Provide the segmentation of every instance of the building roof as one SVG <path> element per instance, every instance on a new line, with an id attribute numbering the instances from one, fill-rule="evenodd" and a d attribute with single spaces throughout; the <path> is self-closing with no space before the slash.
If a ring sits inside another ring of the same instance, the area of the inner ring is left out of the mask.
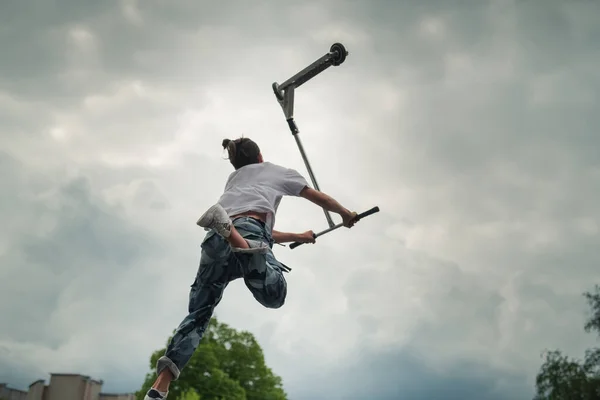
<path id="1" fill-rule="evenodd" d="M 27 391 L 24 391 L 22 390 L 9 387 L 6 383 L 0 383 L 0 388 L 5 388 L 3 389 L 15 392 L 19 392 L 22 393 L 27 394 Z"/>
<path id="2" fill-rule="evenodd" d="M 88 378 L 90 377 L 81 374 L 71 373 L 50 373 L 51 376 L 65 376 L 78 377 L 82 377 L 90 379 Z"/>
<path id="3" fill-rule="evenodd" d="M 29 387 L 30 387 L 38 383 L 44 383 L 45 385 L 45 380 L 43 379 L 39 379 L 35 381 L 30 384 Z"/>

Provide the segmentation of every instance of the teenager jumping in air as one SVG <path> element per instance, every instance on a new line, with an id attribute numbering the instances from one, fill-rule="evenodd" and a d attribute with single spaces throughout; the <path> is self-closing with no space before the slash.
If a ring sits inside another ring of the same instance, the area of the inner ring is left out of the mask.
<path id="1" fill-rule="evenodd" d="M 278 206 L 283 196 L 303 197 L 320 207 L 340 215 L 344 225 L 349 228 L 354 225 L 357 214 L 348 210 L 331 197 L 309 187 L 305 179 L 297 171 L 264 161 L 258 145 L 248 138 L 241 138 L 233 141 L 225 139 L 221 145 L 228 151 L 229 159 L 235 170 L 228 178 L 224 192 L 217 203 L 206 211 L 196 223 L 209 231 L 203 241 L 199 268 L 189 296 L 188 314 L 178 327 L 164 354 L 157 362 L 157 379 L 145 396 L 145 400 L 166 400 L 170 382 L 178 379 L 180 373 L 195 351 L 228 283 L 241 277 L 257 301 L 267 308 L 277 309 L 284 304 L 287 292 L 287 287 L 282 264 L 276 260 L 271 250 L 274 243 L 294 242 L 315 243 L 312 231 L 301 233 L 284 233 L 273 229 Z"/>

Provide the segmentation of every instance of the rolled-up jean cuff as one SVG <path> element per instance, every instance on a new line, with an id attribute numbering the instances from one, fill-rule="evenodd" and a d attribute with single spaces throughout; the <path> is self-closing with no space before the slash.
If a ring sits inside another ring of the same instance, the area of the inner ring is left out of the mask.
<path id="1" fill-rule="evenodd" d="M 178 368 L 174 363 L 172 360 L 165 356 L 162 356 L 162 357 L 158 359 L 156 368 L 157 370 L 157 375 L 158 375 L 166 368 L 168 368 L 173 375 L 174 377 L 174 381 L 178 379 L 180 372 Z"/>

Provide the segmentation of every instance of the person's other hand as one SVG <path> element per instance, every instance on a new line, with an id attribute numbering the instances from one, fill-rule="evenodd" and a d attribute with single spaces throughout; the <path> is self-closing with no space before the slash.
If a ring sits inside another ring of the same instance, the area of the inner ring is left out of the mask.
<path id="1" fill-rule="evenodd" d="M 298 237 L 297 242 L 304 243 L 315 243 L 316 241 L 315 237 L 314 236 L 314 232 L 311 230 L 305 232 L 298 235 Z"/>

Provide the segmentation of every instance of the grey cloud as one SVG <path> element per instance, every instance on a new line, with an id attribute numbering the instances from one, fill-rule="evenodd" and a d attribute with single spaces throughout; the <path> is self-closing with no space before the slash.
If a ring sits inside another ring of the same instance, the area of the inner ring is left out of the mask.
<path id="1" fill-rule="evenodd" d="M 167 5 L 159 1 L 93 4 L 90 8 L 69 0 L 63 0 L 59 3 L 39 2 L 26 4 L 15 2 L 3 4 L 3 25 L 2 46 L 7 52 L 0 65 L 4 71 L 1 86 L 28 99 L 40 98 L 60 104 L 77 101 L 78 97 L 85 93 L 100 91 L 110 82 L 132 79 L 161 82 L 184 91 L 190 86 L 216 79 L 230 79 L 232 75 L 255 75 L 268 60 L 260 60 L 256 66 L 245 61 L 252 52 L 257 42 L 262 46 L 282 44 L 282 37 L 288 37 L 304 28 L 311 20 L 299 20 L 287 9 L 258 4 L 240 13 L 232 12 L 227 8 L 187 1 Z M 69 33 L 80 29 L 82 46 L 91 46 L 90 55 L 77 49 L 76 38 L 70 37 Z M 126 4 L 141 17 L 141 24 L 127 20 Z M 233 1 L 229 5 L 238 9 L 245 3 Z M 13 46 L 17 39 L 28 46 Z M 292 8 L 312 8 L 314 3 Z M 266 17 L 270 24 L 259 24 Z M 273 30 L 279 31 L 275 38 L 272 34 Z M 85 74 L 78 79 L 77 72 Z"/>
<path id="2" fill-rule="evenodd" d="M 3 383 L 7 383 L 9 387 L 21 390 L 27 390 L 30 384 L 36 380 L 41 379 L 46 377 L 47 372 L 40 368 L 32 364 L 26 365 L 19 363 L 18 360 L 12 360 L 8 357 L 10 354 L 9 350 L 0 345 L 0 379 Z"/>
<path id="3" fill-rule="evenodd" d="M 157 186 L 153 181 L 146 180 L 142 182 L 136 190 L 135 195 L 133 201 L 136 206 L 146 206 L 152 209 L 158 210 L 168 208 L 168 201 Z"/>
<path id="4" fill-rule="evenodd" d="M 46 197 L 31 203 L 12 204 L 11 211 L 24 210 L 35 213 L 36 218 L 29 226 L 28 232 L 13 232 L 7 252 L 1 256 L 0 261 L 3 265 L 3 277 L 0 292 L 3 298 L 0 316 L 4 339 L 45 344 L 55 348 L 69 338 L 60 328 L 52 326 L 53 311 L 62 307 L 61 297 L 70 286 L 79 285 L 77 296 L 85 296 L 86 291 L 103 291 L 112 286 L 120 279 L 123 268 L 164 251 L 152 235 L 125 222 L 119 211 L 104 205 L 90 193 L 91 189 L 85 177 L 66 182 L 52 198 Z M 23 193 L 17 191 L 10 194 L 17 200 Z M 17 298 L 19 307 L 14 306 Z"/>
<path id="5" fill-rule="evenodd" d="M 89 362 L 95 349 L 109 347 L 112 359 L 121 352 L 122 342 L 131 343 L 130 335 L 118 332 L 126 327 L 136 330 L 131 321 L 133 314 L 143 317 L 156 308 L 145 294 L 156 278 L 144 274 L 148 267 L 156 265 L 163 269 L 165 246 L 155 235 L 128 219 L 122 207 L 107 204 L 99 195 L 99 181 L 80 175 L 74 178 L 62 175 L 55 170 L 42 173 L 4 154 L 2 158 L 2 170 L 11 172 L 3 177 L 2 215 L 4 228 L 1 235 L 0 276 L 0 346 L 3 350 L 0 355 L 0 380 L 23 389 L 34 380 L 47 377 L 47 373 L 64 371 L 89 372 L 100 378 L 110 377 L 113 385 L 124 390 L 131 390 L 131 372 L 127 365 L 111 365 L 109 373 L 105 373 Z M 161 199 L 159 193 L 146 182 L 146 195 L 137 200 L 137 208 L 153 207 L 148 195 Z M 83 354 L 88 351 L 83 365 L 62 367 L 61 362 L 66 359 L 65 354 Z M 138 357 L 131 365 L 146 365 L 148 360 Z M 139 380 L 143 379 L 143 372 L 132 374 Z M 151 180 L 146 170 L 144 177 Z"/>
<path id="6" fill-rule="evenodd" d="M 110 272 L 110 268 L 120 269 L 120 264 L 128 264 L 134 259 L 141 256 L 142 250 L 146 251 L 149 244 L 148 235 L 134 229 L 129 224 L 125 224 L 121 218 L 113 216 L 115 212 L 100 205 L 96 205 L 90 195 L 90 188 L 85 179 L 78 179 L 61 187 L 59 203 L 55 209 L 51 209 L 45 212 L 52 213 L 57 227 L 50 232 L 48 239 L 44 238 L 40 240 L 34 234 L 20 239 L 25 243 L 23 251 L 28 257 L 27 262 L 33 264 L 47 264 L 50 268 L 55 267 L 60 268 L 60 272 L 72 273 L 91 262 L 101 264 L 106 272 Z M 79 254 L 84 258 L 78 259 Z"/>
<path id="7" fill-rule="evenodd" d="M 439 371 L 424 364 L 421 354 L 410 347 L 403 350 L 391 349 L 373 351 L 366 346 L 355 349 L 352 359 L 334 371 L 322 370 L 310 377 L 312 384 L 296 389 L 297 399 L 318 399 L 325 398 L 338 399 L 363 399 L 370 398 L 386 400 L 401 398 L 409 400 L 434 399 L 442 398 L 468 400 L 482 399 L 489 400 L 506 400 L 531 397 L 531 389 L 521 376 L 489 367 L 485 364 L 465 361 L 457 361 L 450 370 Z"/>
<path id="8" fill-rule="evenodd" d="M 26 4 L 21 2 L 3 2 L 2 7 L 2 35 L 0 35 L 0 44 L 4 54 L 0 66 L 3 72 L 0 81 L 2 87 L 21 97 L 29 99 L 45 99 L 64 104 L 64 100 L 74 94 L 74 88 L 68 85 L 68 80 L 63 80 L 67 59 L 67 38 L 64 25 L 89 19 L 90 15 L 98 12 L 102 13 L 109 9 L 108 3 L 98 3 L 88 6 L 75 1 L 60 1 L 62 3 L 38 1 Z"/>
<path id="9" fill-rule="evenodd" d="M 3 294 L 23 306 L 1 308 L 0 379 L 23 386 L 49 372 L 48 349 L 64 353 L 62 368 L 84 370 L 107 381 L 107 390 L 131 391 L 141 384 L 150 352 L 160 346 L 184 312 L 188 281 L 196 271 L 200 233 L 194 223 L 199 211 L 215 200 L 231 168 L 216 157 L 220 136 L 230 136 L 234 119 L 245 113 L 268 155 L 302 166 L 292 140 L 265 132 L 287 127 L 268 88 L 318 56 L 336 39 L 348 45 L 351 54 L 346 63 L 311 83 L 298 96 L 298 122 L 322 187 L 356 209 L 379 204 L 383 210 L 354 229 L 325 236 L 313 247 L 276 251 L 294 270 L 288 277 L 291 289 L 286 309 L 269 314 L 246 302 L 243 285 L 232 285 L 218 311 L 229 323 L 254 330 L 293 398 L 436 398 L 446 391 L 460 398 L 499 399 L 529 397 L 541 350 L 549 346 L 578 351 L 586 344 L 581 331 L 581 292 L 597 277 L 599 163 L 595 131 L 598 45 L 597 2 L 528 1 L 514 2 L 422 2 L 418 4 L 349 2 L 305 3 L 299 6 L 260 3 L 247 10 L 240 1 L 228 3 L 240 12 L 189 1 L 85 4 L 70 2 L 2 3 L 0 95 L 2 146 L 13 155 L 0 157 L 7 196 L 0 197 Z M 107 162 L 107 156 L 134 157 L 154 154 L 183 139 L 178 131 L 183 109 L 197 113 L 196 136 L 184 142 L 167 164 Z M 281 208 L 280 226 L 292 229 L 325 226 L 320 211 L 290 199 Z M 73 130 L 65 141 L 49 139 L 47 132 L 58 124 Z M 95 351 L 102 342 L 127 361 L 118 364 Z M 79 39 L 93 47 L 76 46 L 67 29 L 82 28 Z M 143 289 L 158 284 L 168 296 L 152 296 Z M 72 166 L 83 179 L 73 180 L 64 175 Z M 228 106 L 215 105 L 215 89 Z M 43 335 L 33 327 L 48 326 Z"/>

